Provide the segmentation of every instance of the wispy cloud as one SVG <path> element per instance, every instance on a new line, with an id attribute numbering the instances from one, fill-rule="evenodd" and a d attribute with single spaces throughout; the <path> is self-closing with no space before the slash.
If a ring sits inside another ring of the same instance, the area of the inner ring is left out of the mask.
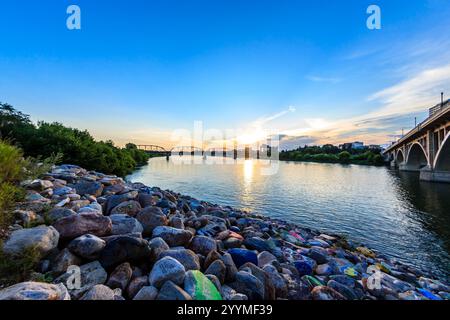
<path id="1" fill-rule="evenodd" d="M 319 82 L 330 83 L 335 84 L 343 81 L 343 79 L 342 78 L 332 77 L 311 76 L 307 76 L 306 79 L 307 79 L 314 82 Z"/>

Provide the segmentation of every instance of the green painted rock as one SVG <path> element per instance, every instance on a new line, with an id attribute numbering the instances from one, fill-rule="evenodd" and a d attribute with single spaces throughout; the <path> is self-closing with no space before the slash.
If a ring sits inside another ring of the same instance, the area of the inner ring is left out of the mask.
<path id="1" fill-rule="evenodd" d="M 204 274 L 199 271 L 195 270 L 187 271 L 184 283 L 184 290 L 195 300 L 222 300 L 221 294 L 219 292 L 213 282 L 208 279 Z"/>

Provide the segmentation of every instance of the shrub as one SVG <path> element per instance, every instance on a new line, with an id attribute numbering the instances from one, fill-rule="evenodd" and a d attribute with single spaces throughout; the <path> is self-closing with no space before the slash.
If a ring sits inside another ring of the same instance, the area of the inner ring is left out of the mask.
<path id="1" fill-rule="evenodd" d="M 338 156 L 339 160 L 344 163 L 348 163 L 350 160 L 351 154 L 349 153 L 350 152 L 344 151 L 338 154 Z"/>
<path id="2" fill-rule="evenodd" d="M 30 280 L 35 269 L 40 260 L 40 255 L 39 251 L 35 247 L 31 247 L 26 249 L 19 255 L 10 255 L 5 253 L 0 249 L 0 285 L 4 286 L 8 286 L 17 283 Z M 4 247 L 2 243 L 0 243 L 0 248 Z"/>

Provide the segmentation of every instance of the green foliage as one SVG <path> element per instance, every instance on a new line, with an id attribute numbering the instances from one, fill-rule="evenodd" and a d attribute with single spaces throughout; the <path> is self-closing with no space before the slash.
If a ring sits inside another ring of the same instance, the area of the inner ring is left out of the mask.
<path id="1" fill-rule="evenodd" d="M 26 249 L 19 255 L 11 255 L 7 254 L 0 250 L 0 285 L 7 286 L 17 283 L 30 280 L 31 277 L 41 257 L 39 251 L 35 247 L 31 247 Z M 4 246 L 0 243 L 0 249 Z"/>
<path id="2" fill-rule="evenodd" d="M 295 150 L 287 151 L 282 151 L 280 154 L 280 160 L 293 161 L 318 162 L 329 163 L 339 163 L 346 164 L 351 163 L 369 165 L 384 165 L 383 157 L 381 155 L 381 150 L 368 150 L 368 149 L 344 151 L 335 146 L 329 144 L 321 147 L 319 146 L 310 146 L 300 147 Z"/>
<path id="3" fill-rule="evenodd" d="M 22 148 L 26 156 L 30 156 L 36 158 L 44 158 L 55 157 L 62 162 L 79 165 L 87 169 L 98 171 L 108 174 L 115 174 L 120 176 L 124 176 L 134 170 L 136 166 L 143 165 L 148 161 L 149 157 L 145 152 L 140 150 L 133 144 L 129 144 L 124 148 L 118 148 L 110 141 L 95 141 L 89 132 L 67 127 L 59 123 L 53 123 L 39 122 L 36 126 L 32 124 L 28 116 L 16 110 L 11 106 L 6 104 L 0 104 L 0 133 L 1 137 L 6 138 Z"/>

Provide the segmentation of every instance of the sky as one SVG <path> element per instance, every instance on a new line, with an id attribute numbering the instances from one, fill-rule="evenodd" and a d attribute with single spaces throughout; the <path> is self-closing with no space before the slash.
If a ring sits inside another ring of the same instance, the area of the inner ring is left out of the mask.
<path id="1" fill-rule="evenodd" d="M 44 1 L 0 1 L 0 101 L 9 103 L 32 117 L 33 121 L 57 121 L 69 126 L 87 130 L 98 140 L 113 140 L 118 146 L 129 142 L 160 145 L 168 148 L 177 144 L 180 132 L 193 132 L 196 121 L 201 121 L 204 132 L 215 132 L 214 140 L 226 131 L 243 143 L 250 143 L 269 134 L 280 135 L 284 149 L 305 145 L 362 141 L 368 144 L 388 144 L 413 127 L 416 119 L 419 123 L 426 118 L 427 109 L 440 102 L 440 92 L 450 93 L 450 1 L 446 0 L 339 0 L 290 1 L 284 0 L 141 0 L 92 1 L 86 0 L 48 0 Z M 81 30 L 70 30 L 66 27 L 67 7 L 74 4 L 81 8 Z M 377 4 L 381 10 L 381 30 L 369 30 L 366 25 L 368 6 Z"/>

